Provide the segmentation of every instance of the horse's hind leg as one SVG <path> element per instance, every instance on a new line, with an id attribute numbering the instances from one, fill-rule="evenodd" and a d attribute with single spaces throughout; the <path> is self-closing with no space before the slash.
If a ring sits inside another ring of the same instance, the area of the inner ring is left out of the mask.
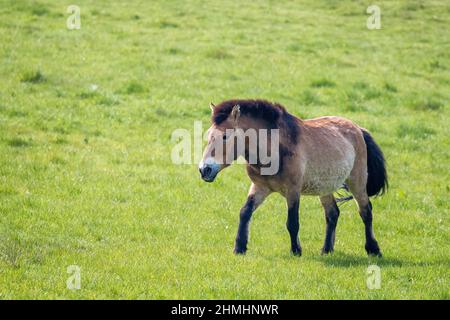
<path id="1" fill-rule="evenodd" d="M 361 181 L 365 179 L 359 179 L 356 177 L 348 180 L 349 187 L 358 205 L 359 209 L 359 213 L 365 225 L 365 233 L 366 241 L 365 248 L 368 254 L 380 257 L 382 256 L 378 243 L 375 238 L 372 221 L 373 221 L 372 206 L 366 191 L 366 183 Z"/>
<path id="2" fill-rule="evenodd" d="M 360 214 L 363 221 L 365 225 L 365 231 L 366 241 L 365 248 L 368 254 L 380 257 L 382 256 L 378 243 L 375 238 L 372 223 L 373 218 L 372 213 L 372 205 L 369 199 L 363 206 L 358 202 Z"/>
<path id="3" fill-rule="evenodd" d="M 340 212 L 333 195 L 330 194 L 325 196 L 320 197 L 320 200 L 324 209 L 325 214 L 326 226 L 326 234 L 324 244 L 322 250 L 322 254 L 326 254 L 334 252 L 335 234 L 336 228 Z"/>

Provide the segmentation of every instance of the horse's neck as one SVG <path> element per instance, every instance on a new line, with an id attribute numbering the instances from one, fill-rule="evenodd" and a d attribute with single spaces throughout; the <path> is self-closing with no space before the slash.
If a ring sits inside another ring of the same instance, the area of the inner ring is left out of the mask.
<path id="1" fill-rule="evenodd" d="M 261 154 L 265 149 L 265 153 L 271 151 L 273 147 L 277 148 L 277 146 L 272 146 L 272 141 L 275 141 L 273 132 L 268 133 L 271 129 L 262 127 L 256 128 L 241 128 L 245 134 L 248 130 L 255 130 L 256 134 L 256 143 L 246 143 L 246 139 L 244 137 L 245 150 L 243 156 L 248 164 L 255 168 L 259 170 L 261 166 L 261 156 L 269 156 L 266 154 Z M 266 132 L 262 134 L 261 130 L 266 130 Z M 277 140 L 279 146 L 279 136 Z M 256 158 L 256 163 L 250 160 L 255 160 Z M 249 148 L 252 146 L 257 148 Z"/>

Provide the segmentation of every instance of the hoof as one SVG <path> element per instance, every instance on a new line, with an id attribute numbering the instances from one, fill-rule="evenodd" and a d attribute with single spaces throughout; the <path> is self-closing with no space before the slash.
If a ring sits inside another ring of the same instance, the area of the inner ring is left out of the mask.
<path id="1" fill-rule="evenodd" d="M 302 251 L 301 248 L 294 248 L 296 249 L 291 249 L 291 253 L 295 256 L 301 257 L 300 256 L 302 255 Z"/>
<path id="2" fill-rule="evenodd" d="M 235 248 L 234 250 L 234 254 L 239 255 L 245 255 L 247 250 L 246 248 Z"/>
<path id="3" fill-rule="evenodd" d="M 371 256 L 382 258 L 382 254 L 379 247 L 377 243 L 376 242 L 371 244 L 366 244 L 365 248 L 368 255 Z"/>
<path id="4" fill-rule="evenodd" d="M 331 255 L 334 251 L 335 250 L 331 249 L 322 248 L 321 255 Z"/>
<path id="5" fill-rule="evenodd" d="M 368 256 L 371 257 L 373 257 L 382 258 L 382 254 L 379 250 L 378 252 L 368 252 Z"/>

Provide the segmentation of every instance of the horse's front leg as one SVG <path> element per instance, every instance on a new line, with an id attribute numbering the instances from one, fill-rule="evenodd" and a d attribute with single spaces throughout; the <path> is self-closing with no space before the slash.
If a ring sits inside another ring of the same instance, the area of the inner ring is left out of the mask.
<path id="1" fill-rule="evenodd" d="M 299 205 L 300 199 L 299 201 L 300 195 L 295 192 L 287 196 L 288 212 L 288 216 L 286 225 L 290 235 L 291 241 L 291 251 L 294 255 L 301 256 L 302 252 L 298 236 L 299 230 Z"/>
<path id="2" fill-rule="evenodd" d="M 246 203 L 244 205 L 241 209 L 240 214 L 240 220 L 237 235 L 236 237 L 234 253 L 237 254 L 243 254 L 247 251 L 247 247 L 249 228 L 249 224 L 251 217 L 253 213 L 256 209 L 264 200 L 270 192 L 268 189 L 252 184 L 249 191 Z"/>

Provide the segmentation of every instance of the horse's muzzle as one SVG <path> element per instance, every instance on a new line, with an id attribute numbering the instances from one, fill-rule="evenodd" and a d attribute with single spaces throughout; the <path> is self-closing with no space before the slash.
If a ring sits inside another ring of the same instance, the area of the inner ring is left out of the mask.
<path id="1" fill-rule="evenodd" d="M 200 167 L 199 170 L 202 179 L 207 182 L 213 182 L 219 170 L 218 169 L 216 166 L 206 165 Z"/>

